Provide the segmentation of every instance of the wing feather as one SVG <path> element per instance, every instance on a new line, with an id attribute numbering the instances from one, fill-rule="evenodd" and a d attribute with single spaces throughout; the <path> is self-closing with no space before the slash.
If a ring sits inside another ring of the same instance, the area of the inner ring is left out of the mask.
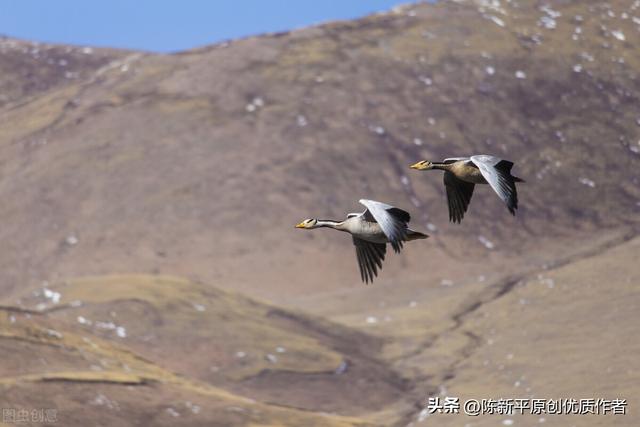
<path id="1" fill-rule="evenodd" d="M 403 245 L 403 241 L 406 240 L 407 230 L 407 224 L 410 220 L 410 214 L 402 209 L 383 203 L 371 200 L 361 199 L 360 203 L 364 205 L 367 209 L 365 213 L 365 218 L 377 222 L 393 247 L 394 251 L 399 252 Z"/>
<path id="2" fill-rule="evenodd" d="M 477 155 L 470 158 L 473 163 L 478 167 L 482 175 L 492 188 L 505 203 L 513 216 L 515 212 L 518 206 L 518 200 L 514 177 L 511 174 L 512 162 L 488 155 Z"/>
<path id="3" fill-rule="evenodd" d="M 386 244 L 369 242 L 356 237 L 352 236 L 354 245 L 355 245 L 358 264 L 362 281 L 366 283 L 373 282 L 374 277 L 376 277 L 379 269 L 381 269 L 386 253 Z"/>
<path id="4" fill-rule="evenodd" d="M 443 178 L 447 195 L 449 211 L 449 217 L 450 221 L 460 223 L 469 205 L 475 186 L 473 183 L 469 183 L 456 178 L 454 174 L 446 170 Z"/>

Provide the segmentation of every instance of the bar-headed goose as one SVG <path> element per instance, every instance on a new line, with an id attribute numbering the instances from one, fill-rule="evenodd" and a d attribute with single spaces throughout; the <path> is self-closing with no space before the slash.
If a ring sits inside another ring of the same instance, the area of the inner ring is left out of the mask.
<path id="1" fill-rule="evenodd" d="M 387 204 L 371 200 L 362 199 L 358 201 L 367 208 L 363 213 L 350 213 L 345 220 L 341 221 L 310 219 L 306 219 L 295 226 L 296 228 L 311 229 L 326 227 L 346 232 L 351 234 L 356 250 L 357 259 L 362 280 L 366 283 L 372 282 L 377 275 L 378 269 L 382 269 L 382 262 L 385 257 L 387 243 L 390 243 L 395 252 L 399 253 L 403 246 L 403 242 L 408 241 L 427 238 L 428 235 L 409 229 L 407 225 L 410 220 L 410 214 L 403 210 Z"/>
<path id="2" fill-rule="evenodd" d="M 468 207 L 476 184 L 489 184 L 507 206 L 513 216 L 518 206 L 518 200 L 515 182 L 523 182 L 525 181 L 511 174 L 512 162 L 489 155 L 475 155 L 470 157 L 447 158 L 441 163 L 434 163 L 424 160 L 409 166 L 418 170 L 428 170 L 435 169 L 444 170 L 444 182 L 448 201 L 450 221 L 460 223 Z"/>

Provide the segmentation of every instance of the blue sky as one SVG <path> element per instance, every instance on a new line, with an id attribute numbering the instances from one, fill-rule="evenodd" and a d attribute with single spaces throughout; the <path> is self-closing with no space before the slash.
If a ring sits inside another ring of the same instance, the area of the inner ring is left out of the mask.
<path id="1" fill-rule="evenodd" d="M 208 0 L 0 0 L 0 34 L 38 41 L 82 45 L 119 47 L 164 52 L 176 51 L 255 34 L 293 29 L 337 19 L 350 19 L 389 9 L 408 0 Z"/>

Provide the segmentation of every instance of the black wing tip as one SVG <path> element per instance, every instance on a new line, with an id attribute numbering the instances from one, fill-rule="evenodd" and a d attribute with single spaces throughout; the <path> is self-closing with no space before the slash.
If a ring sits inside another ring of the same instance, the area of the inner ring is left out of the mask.
<path id="1" fill-rule="evenodd" d="M 400 220 L 407 223 L 410 222 L 411 218 L 410 213 L 402 209 L 395 207 L 394 207 L 387 209 L 387 213 L 388 212 L 395 217 Z"/>
<path id="2" fill-rule="evenodd" d="M 401 240 L 391 241 L 391 245 L 395 253 L 400 253 L 403 247 L 403 241 Z"/>

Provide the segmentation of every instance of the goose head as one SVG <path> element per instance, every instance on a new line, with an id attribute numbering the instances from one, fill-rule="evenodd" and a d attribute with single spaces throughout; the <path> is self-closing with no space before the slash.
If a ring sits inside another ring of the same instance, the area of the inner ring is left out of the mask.
<path id="1" fill-rule="evenodd" d="M 426 170 L 433 169 L 433 163 L 429 161 L 425 160 L 422 160 L 410 166 L 410 168 L 418 170 Z"/>
<path id="2" fill-rule="evenodd" d="M 317 227 L 318 220 L 316 219 L 306 219 L 299 223 L 300 224 L 295 225 L 295 228 L 312 229 Z"/>

